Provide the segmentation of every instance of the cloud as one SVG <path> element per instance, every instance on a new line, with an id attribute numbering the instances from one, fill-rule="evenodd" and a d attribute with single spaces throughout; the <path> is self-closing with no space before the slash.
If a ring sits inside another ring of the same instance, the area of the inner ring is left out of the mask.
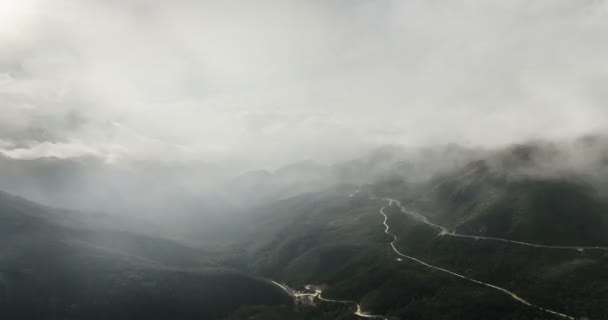
<path id="1" fill-rule="evenodd" d="M 3 152 L 16 157 L 47 155 L 70 157 L 85 154 L 121 160 L 238 162 L 254 166 L 272 167 L 289 161 L 312 158 L 327 161 L 341 160 L 374 145 L 388 143 L 418 145 L 454 142 L 487 145 L 504 144 L 531 138 L 560 138 L 603 130 L 607 124 L 606 94 L 601 85 L 608 79 L 605 57 L 608 53 L 608 6 L 605 1 L 461 1 L 255 1 L 129 1 L 23 0 L 3 12 L 11 14 L 0 26 L 0 138 L 18 147 Z"/>
<path id="2" fill-rule="evenodd" d="M 66 143 L 34 142 L 26 147 L 10 148 L 3 148 L 0 149 L 0 154 L 13 159 L 34 159 L 46 157 L 52 157 L 65 159 L 66 158 L 90 156 L 100 156 L 97 150 L 78 143 Z"/>

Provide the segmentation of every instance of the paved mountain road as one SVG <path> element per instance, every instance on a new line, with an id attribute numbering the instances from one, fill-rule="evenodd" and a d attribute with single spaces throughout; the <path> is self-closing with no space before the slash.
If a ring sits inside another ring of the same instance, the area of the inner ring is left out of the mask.
<path id="1" fill-rule="evenodd" d="M 427 217 L 417 212 L 406 209 L 398 200 L 387 198 L 370 198 L 372 199 L 376 199 L 388 201 L 390 206 L 393 203 L 397 205 L 403 213 L 408 215 L 419 221 L 423 222 L 431 227 L 440 231 L 438 235 L 441 236 L 449 236 L 453 237 L 480 240 L 494 241 L 530 247 L 547 249 L 570 250 L 582 251 L 589 250 L 597 250 L 608 251 L 608 247 L 596 246 L 575 246 L 553 245 L 548 245 L 538 244 L 495 237 L 491 237 L 470 235 L 460 234 L 454 231 L 449 231 L 446 227 L 430 222 Z"/>
<path id="2" fill-rule="evenodd" d="M 514 293 L 504 288 L 468 277 L 452 271 L 439 267 L 430 264 L 411 256 L 409 256 L 399 251 L 395 244 L 398 239 L 396 235 L 390 232 L 390 228 L 388 222 L 388 217 L 384 210 L 387 207 L 381 207 L 380 212 L 384 219 L 383 224 L 385 228 L 384 232 L 393 238 L 390 244 L 393 251 L 394 252 L 401 257 L 405 258 L 432 269 L 437 270 L 468 281 L 499 291 L 509 296 L 514 300 L 518 302 L 541 311 L 566 319 L 575 320 L 575 318 L 571 316 L 552 310 L 533 304 Z M 388 199 L 390 207 L 394 200 Z"/>

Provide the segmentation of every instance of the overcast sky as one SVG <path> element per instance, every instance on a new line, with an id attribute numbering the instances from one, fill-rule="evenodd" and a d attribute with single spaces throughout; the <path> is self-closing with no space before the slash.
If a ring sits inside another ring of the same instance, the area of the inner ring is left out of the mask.
<path id="1" fill-rule="evenodd" d="M 561 138 L 602 131 L 608 124 L 608 1 L 574 0 L 445 1 L 441 0 L 264 0 L 164 1 L 142 0 L 0 0 L 0 152 L 15 158 L 97 156 L 114 163 L 128 160 L 230 162 L 246 162 L 251 166 L 270 167 L 297 160 L 337 161 L 379 144 L 427 145 L 453 142 L 477 145 L 497 145 L 534 138 Z"/>

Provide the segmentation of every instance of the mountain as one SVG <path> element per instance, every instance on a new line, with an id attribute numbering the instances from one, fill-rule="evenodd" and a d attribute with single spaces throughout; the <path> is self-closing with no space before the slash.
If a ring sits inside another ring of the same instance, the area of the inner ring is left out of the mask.
<path id="1" fill-rule="evenodd" d="M 212 252 L 204 249 L 191 247 L 166 239 L 154 237 L 110 227 L 100 227 L 99 221 L 107 218 L 78 212 L 53 209 L 4 193 L 0 194 L 0 313 L 8 319 L 131 319 L 135 318 L 158 319 L 211 319 L 223 317 L 244 305 L 289 305 L 289 301 L 280 290 L 265 280 L 249 276 L 231 269 L 219 266 Z"/>
<path id="2" fill-rule="evenodd" d="M 289 197 L 314 190 L 321 189 L 336 183 L 330 171 L 330 167 L 310 162 L 298 162 L 282 167 L 272 172 L 261 170 L 247 172 L 232 179 L 226 183 L 225 188 L 229 194 L 235 194 L 240 195 L 236 201 L 246 205 L 257 204 Z"/>
<path id="3" fill-rule="evenodd" d="M 236 177 L 228 182 L 225 187 L 228 194 L 239 195 L 234 201 L 244 203 L 247 208 L 252 204 L 261 204 L 300 195 L 307 192 L 315 192 L 347 185 L 358 185 L 374 181 L 384 180 L 399 181 L 405 178 L 409 181 L 424 181 L 430 178 L 434 173 L 446 171 L 467 163 L 483 154 L 483 150 L 469 148 L 452 145 L 418 149 L 387 145 L 380 147 L 356 159 L 330 165 L 324 165 L 309 161 L 292 163 L 273 171 L 257 170 L 247 172 Z"/>
<path id="4" fill-rule="evenodd" d="M 326 298 L 359 302 L 364 310 L 393 319 L 558 319 L 562 317 L 522 304 L 503 291 L 483 285 L 399 256 L 391 249 L 379 209 L 384 206 L 391 230 L 397 237 L 396 246 L 400 251 L 430 265 L 513 292 L 532 304 L 578 318 L 601 319 L 608 317 L 608 250 L 576 249 L 576 247 L 608 247 L 608 199 L 599 181 L 606 181 L 600 161 L 586 159 L 595 165 L 583 168 L 551 158 L 572 159 L 572 153 L 556 146 L 533 143 L 475 155 L 460 165 L 447 166 L 424 179 L 414 178 L 392 165 L 393 175 L 377 175 L 375 180 L 362 186 L 342 184 L 252 207 L 252 216 L 245 242 L 240 244 L 241 263 L 254 272 L 284 282 L 297 289 L 309 283 L 325 288 L 323 294 Z M 374 197 L 400 199 L 407 212 Z M 484 237 L 527 242 L 529 246 Z M 429 223 L 443 226 L 448 234 L 443 234 Z M 598 173 L 591 179 L 588 173 L 591 168 Z M 448 233 L 454 232 L 470 237 L 457 237 Z M 335 308 L 324 304 L 323 311 Z M 556 249 L 551 246 L 575 248 Z"/>
<path id="5" fill-rule="evenodd" d="M 584 176 L 570 172 L 550 175 L 544 173 L 533 175 L 532 153 L 551 153 L 546 150 L 538 150 L 531 146 L 520 146 L 500 155 L 499 159 L 494 158 L 473 162 L 458 170 L 437 177 L 430 182 L 424 194 L 410 202 L 410 206 L 420 208 L 433 216 L 436 221 L 462 233 L 499 237 L 541 243 L 554 243 L 587 246 L 597 245 L 608 246 L 608 197 Z M 497 169 L 493 162 L 501 162 L 501 168 Z"/>
<path id="6" fill-rule="evenodd" d="M 283 319 L 356 319 L 356 303 L 363 311 L 390 319 L 561 319 L 565 317 L 597 319 L 608 319 L 608 178 L 607 145 L 602 137 L 589 137 L 568 143 L 533 142 L 494 150 L 482 150 L 452 146 L 416 150 L 386 146 L 352 161 L 331 165 L 299 162 L 274 171 L 252 171 L 218 183 L 212 193 L 195 186 L 213 184 L 192 182 L 186 189 L 175 188 L 184 181 L 169 173 L 163 181 L 157 173 L 147 187 L 125 187 L 118 190 L 150 190 L 151 205 L 163 202 L 164 219 L 148 220 L 133 216 L 54 209 L 4 193 L 0 194 L 0 310 L 16 319 L 53 318 L 116 318 L 258 320 Z M 321 289 L 323 298 L 339 302 L 310 298 L 314 303 L 294 303 L 280 287 L 270 283 L 270 279 L 310 295 L 306 285 Z M 128 180 L 138 175 L 120 178 Z"/>

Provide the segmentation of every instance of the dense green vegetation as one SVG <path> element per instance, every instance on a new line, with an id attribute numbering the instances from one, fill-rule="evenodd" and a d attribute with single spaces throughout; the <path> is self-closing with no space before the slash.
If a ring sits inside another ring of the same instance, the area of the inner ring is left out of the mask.
<path id="1" fill-rule="evenodd" d="M 548 315 L 515 302 L 505 294 L 456 278 L 409 261 L 397 262 L 396 257 L 388 247 L 389 237 L 384 234 L 378 209 L 387 202 L 367 200 L 365 193 L 391 190 L 393 194 L 402 192 L 400 198 L 411 207 L 431 211 L 431 219 L 464 232 L 474 233 L 483 230 L 483 234 L 544 243 L 601 245 L 608 229 L 603 224 L 607 208 L 589 185 L 560 179 L 489 179 L 482 174 L 468 180 L 457 177 L 458 172 L 435 179 L 427 186 L 413 186 L 403 181 L 390 180 L 363 189 L 364 193 L 352 199 L 339 191 L 311 194 L 275 204 L 262 210 L 261 217 L 251 228 L 254 232 L 248 255 L 252 270 L 296 286 L 311 283 L 327 286 L 326 295 L 333 298 L 360 301 L 365 310 L 398 318 L 435 319 L 547 319 Z M 500 243 L 438 236 L 435 230 L 408 217 L 394 207 L 389 209 L 392 231 L 399 236 L 398 246 L 402 251 L 428 262 L 483 281 L 503 286 L 536 304 L 577 316 L 598 319 L 608 318 L 608 254 L 602 251 L 566 251 L 537 249 Z M 430 206 L 429 199 L 441 204 Z"/>
<path id="2" fill-rule="evenodd" d="M 414 199 L 407 204 L 414 208 L 418 208 L 426 214 L 431 214 L 438 223 L 455 228 L 462 233 L 494 236 L 548 244 L 581 245 L 608 245 L 608 202 L 590 184 L 578 179 L 569 179 L 565 177 L 551 177 L 535 178 L 523 177 L 515 178 L 494 172 L 483 162 L 476 162 L 457 172 L 438 178 L 430 184 L 434 187 L 421 199 Z"/>
<path id="3" fill-rule="evenodd" d="M 215 229 L 212 242 L 201 245 L 209 234 L 187 238 L 188 233 L 180 234 L 180 242 L 164 238 L 153 232 L 143 234 L 108 216 L 52 209 L 5 194 L 0 194 L 0 311 L 11 319 L 220 319 L 224 320 L 323 319 L 356 319 L 352 305 L 318 302 L 315 306 L 295 305 L 285 293 L 266 279 L 273 279 L 298 289 L 307 284 L 321 286 L 324 298 L 357 301 L 365 311 L 397 319 L 552 319 L 551 315 L 521 304 L 503 293 L 399 257 L 388 247 L 392 237 L 385 235 L 379 210 L 388 202 L 369 198 L 373 195 L 399 199 L 405 207 L 426 215 L 430 220 L 462 234 L 496 237 L 554 245 L 608 246 L 608 198 L 601 174 L 591 178 L 574 172 L 539 174 L 531 168 L 537 165 L 532 159 L 547 152 L 533 148 L 518 148 L 442 172 L 428 179 L 409 177 L 421 167 L 393 160 L 382 161 L 387 152 L 376 155 L 382 165 L 375 166 L 374 157 L 333 167 L 304 166 L 311 177 L 300 182 L 294 167 L 284 172 L 249 176 L 245 185 L 235 182 L 246 193 L 253 193 L 225 211 L 220 224 L 201 218 L 183 221 L 194 230 L 206 223 L 205 229 Z M 513 291 L 534 304 L 581 318 L 608 319 L 608 251 L 543 249 L 492 241 L 439 236 L 437 231 L 392 206 L 386 208 L 392 233 L 398 236 L 397 246 L 401 252 L 436 266 Z M 381 172 L 368 184 L 358 184 L 368 171 Z M 323 179 L 316 192 L 302 192 Z M 324 181 L 323 175 L 328 174 L 341 184 Z"/>
<path id="4" fill-rule="evenodd" d="M 273 305 L 290 304 L 289 300 L 280 290 L 268 283 L 233 271 L 216 267 L 205 251 L 187 247 L 169 240 L 140 235 L 123 231 L 90 228 L 68 213 L 46 208 L 6 194 L 0 194 L 0 312 L 5 319 L 211 319 L 224 316 L 243 305 Z"/>

